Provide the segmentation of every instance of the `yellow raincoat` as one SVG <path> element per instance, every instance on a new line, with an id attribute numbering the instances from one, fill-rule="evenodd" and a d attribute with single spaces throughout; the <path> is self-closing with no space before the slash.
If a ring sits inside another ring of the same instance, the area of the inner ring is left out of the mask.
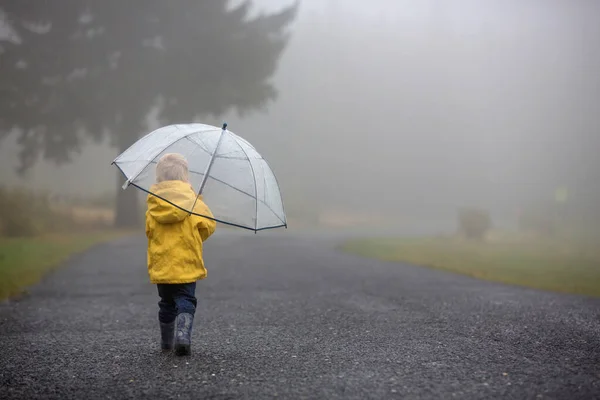
<path id="1" fill-rule="evenodd" d="M 177 207 L 153 195 L 149 195 L 147 199 L 146 224 L 146 235 L 148 239 L 148 249 L 147 253 L 149 277 L 152 283 L 159 284 L 189 283 L 206 278 L 207 274 L 203 259 L 203 242 L 215 232 L 216 222 L 210 219 L 194 215 Z M 180 181 L 164 181 L 152 186 L 150 192 L 179 205 L 189 211 L 196 199 L 196 194 L 190 184 Z M 200 196 L 194 207 L 194 212 L 212 217 L 212 213 Z"/>

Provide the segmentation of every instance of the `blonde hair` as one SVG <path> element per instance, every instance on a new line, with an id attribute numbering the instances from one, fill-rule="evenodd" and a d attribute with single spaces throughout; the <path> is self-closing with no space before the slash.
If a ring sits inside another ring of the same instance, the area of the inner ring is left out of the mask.
<path id="1" fill-rule="evenodd" d="M 183 155 L 175 153 L 169 153 L 162 156 L 159 160 L 156 167 L 156 179 L 157 183 L 164 181 L 177 180 L 187 182 L 189 178 L 188 163 Z"/>

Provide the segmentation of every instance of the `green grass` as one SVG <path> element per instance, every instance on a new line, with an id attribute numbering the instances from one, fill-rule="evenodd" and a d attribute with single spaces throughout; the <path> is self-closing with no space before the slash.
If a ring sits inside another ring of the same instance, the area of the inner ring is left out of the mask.
<path id="1" fill-rule="evenodd" d="M 62 235 L 54 235 L 31 238 L 0 238 L 0 300 L 20 294 L 25 288 L 38 282 L 46 274 L 65 261 L 72 255 L 84 251 L 94 245 L 114 238 L 125 233 L 108 231 L 85 233 Z"/>
<path id="2" fill-rule="evenodd" d="M 456 238 L 421 238 L 409 239 L 354 240 L 342 245 L 345 251 L 362 256 L 375 258 L 386 261 L 403 262 L 419 266 L 431 267 L 463 274 L 482 279 L 530 287 L 544 290 L 593 296 L 600 296 L 600 246 L 553 242 L 529 239 L 507 239 L 478 243 Z"/>

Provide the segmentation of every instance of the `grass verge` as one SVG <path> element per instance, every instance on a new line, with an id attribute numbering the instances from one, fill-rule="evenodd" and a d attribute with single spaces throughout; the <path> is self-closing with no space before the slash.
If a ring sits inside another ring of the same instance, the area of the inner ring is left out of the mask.
<path id="1" fill-rule="evenodd" d="M 25 288 L 38 282 L 43 276 L 68 259 L 72 255 L 86 250 L 92 246 L 127 234 L 123 232 L 109 231 L 102 232 L 52 235 L 29 238 L 0 238 L 0 301 L 21 293 Z"/>
<path id="2" fill-rule="evenodd" d="M 552 291 L 593 296 L 600 296 L 600 250 L 597 246 L 534 240 L 504 240 L 480 243 L 454 238 L 421 238 L 417 239 L 383 239 L 355 240 L 345 243 L 341 248 L 347 252 L 366 257 L 395 262 L 403 262 L 419 266 L 431 267 L 463 274 L 482 279 Z"/>

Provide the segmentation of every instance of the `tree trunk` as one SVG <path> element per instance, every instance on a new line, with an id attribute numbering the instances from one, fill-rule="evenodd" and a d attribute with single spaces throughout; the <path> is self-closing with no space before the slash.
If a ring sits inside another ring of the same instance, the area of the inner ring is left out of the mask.
<path id="1" fill-rule="evenodd" d="M 139 200 L 140 190 L 130 185 L 126 190 L 122 190 L 122 186 L 125 181 L 124 175 L 118 170 L 117 185 L 116 204 L 114 226 L 118 228 L 140 228 L 142 225 L 140 204 Z M 125 151 L 132 144 L 136 137 L 129 137 L 126 135 L 120 135 L 118 139 L 119 154 Z"/>
<path id="2" fill-rule="evenodd" d="M 118 181 L 115 216 L 114 225 L 118 228 L 139 228 L 141 225 L 141 213 L 139 199 L 139 189 L 132 186 L 128 187 L 126 190 L 121 189 L 124 182 L 124 178 L 120 171 L 118 173 Z"/>

